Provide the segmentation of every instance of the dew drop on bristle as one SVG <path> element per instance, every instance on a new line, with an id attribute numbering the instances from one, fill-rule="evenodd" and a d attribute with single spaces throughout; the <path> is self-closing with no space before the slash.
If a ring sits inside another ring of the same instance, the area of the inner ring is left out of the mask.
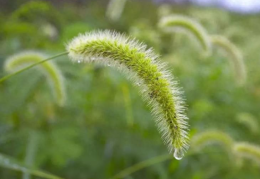
<path id="1" fill-rule="evenodd" d="M 175 148 L 174 154 L 175 155 L 173 155 L 175 159 L 180 160 L 183 158 L 184 154 L 185 153 L 180 150 L 176 149 Z"/>
<path id="2" fill-rule="evenodd" d="M 79 60 L 76 62 L 81 63 L 81 61 Z"/>

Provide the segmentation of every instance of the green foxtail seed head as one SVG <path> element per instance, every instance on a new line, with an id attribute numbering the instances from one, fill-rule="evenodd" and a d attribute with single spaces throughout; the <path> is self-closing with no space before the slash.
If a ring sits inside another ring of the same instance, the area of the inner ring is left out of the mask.
<path id="1" fill-rule="evenodd" d="M 236 80 L 239 85 L 243 85 L 245 83 L 246 79 L 246 69 L 242 55 L 240 51 L 234 44 L 224 37 L 219 35 L 213 35 L 215 36 L 211 36 L 211 41 L 214 47 L 215 46 L 221 48 L 226 51 L 226 53 L 230 56 L 229 60 L 231 65 L 232 65 L 234 73 Z"/>
<path id="2" fill-rule="evenodd" d="M 215 144 L 219 144 L 223 146 L 223 147 L 228 149 L 228 150 L 232 149 L 233 143 L 233 139 L 227 134 L 221 131 L 217 130 L 208 130 L 204 132 L 202 132 L 194 136 L 191 140 L 191 147 L 195 149 L 200 149 L 206 146 L 207 145 Z"/>
<path id="3" fill-rule="evenodd" d="M 237 121 L 247 127 L 251 132 L 255 134 L 258 133 L 259 129 L 259 125 L 257 120 L 252 114 L 243 112 L 242 113 L 238 113 L 237 116 Z"/>
<path id="4" fill-rule="evenodd" d="M 47 79 L 53 93 L 57 100 L 59 105 L 61 106 L 64 104 L 66 97 L 64 79 L 62 74 L 55 64 L 52 62 L 47 61 L 38 66 L 39 69 L 43 72 Z M 41 61 L 45 59 L 45 55 L 42 54 L 38 52 L 32 51 L 24 51 L 26 52 L 21 52 L 12 56 L 9 57 L 6 61 L 4 65 L 4 69 L 8 72 L 14 72 L 26 67 L 30 65 Z"/>
<path id="5" fill-rule="evenodd" d="M 114 21 L 118 21 L 120 18 L 123 12 L 125 5 L 125 4 L 127 0 L 110 0 L 108 4 L 107 11 L 106 10 L 106 15 L 110 20 Z"/>
<path id="6" fill-rule="evenodd" d="M 137 86 L 141 87 L 141 94 L 151 107 L 160 131 L 164 140 L 167 145 L 170 152 L 173 153 L 176 159 L 181 159 L 188 147 L 187 126 L 187 118 L 184 113 L 183 102 L 180 97 L 180 92 L 176 87 L 176 82 L 174 82 L 170 73 L 166 70 L 162 63 L 158 61 L 158 56 L 154 54 L 152 50 L 147 48 L 146 46 L 136 41 L 114 32 L 106 31 L 87 33 L 74 38 L 67 46 L 67 50 L 69 53 L 69 57 L 75 62 L 95 62 L 115 67 L 128 76 Z"/>
<path id="7" fill-rule="evenodd" d="M 236 155 L 241 157 L 244 158 L 250 159 L 254 161 L 259 164 L 260 164 L 260 147 L 256 145 L 251 144 L 244 142 L 239 142 L 234 144 L 234 148 L 233 149 Z"/>
<path id="8" fill-rule="evenodd" d="M 199 23 L 195 21 L 190 18 L 184 16 L 178 15 L 171 15 L 161 18 L 161 19 L 159 23 L 159 27 L 163 30 L 167 32 L 187 32 L 195 37 L 202 47 L 207 55 L 211 53 L 211 42 L 209 37 L 206 31 Z"/>

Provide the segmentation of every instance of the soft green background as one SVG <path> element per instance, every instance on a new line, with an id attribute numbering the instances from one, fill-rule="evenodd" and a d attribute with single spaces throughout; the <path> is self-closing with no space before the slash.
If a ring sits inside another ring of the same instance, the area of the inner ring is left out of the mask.
<path id="1" fill-rule="evenodd" d="M 125 9 L 120 19 L 115 22 L 106 17 L 107 1 L 93 1 L 86 3 L 75 3 L 71 2 L 50 4 L 46 1 L 41 1 L 32 7 L 25 1 L 13 0 L 0 8 L 0 76 L 6 75 L 2 65 L 7 57 L 23 50 L 39 50 L 50 56 L 65 51 L 65 44 L 78 34 L 99 29 L 109 29 L 119 31 L 146 43 L 150 47 L 160 54 L 161 60 L 167 62 L 169 68 L 184 92 L 184 97 L 187 104 L 191 136 L 209 129 L 218 129 L 228 134 L 237 141 L 246 141 L 260 146 L 259 116 L 260 82 L 260 16 L 236 14 L 213 8 L 157 6 L 148 2 L 128 1 Z M 58 106 L 49 89 L 45 77 L 36 70 L 32 69 L 0 84 L 0 153 L 7 155 L 23 163 L 30 153 L 28 147 L 31 136 L 35 136 L 34 143 L 37 149 L 33 158 L 33 166 L 37 168 L 67 179 L 94 179 L 109 178 L 126 168 L 142 161 L 168 153 L 157 130 L 149 109 L 141 99 L 137 88 L 120 73 L 114 69 L 93 64 L 74 64 L 65 56 L 55 60 L 66 79 L 67 101 L 64 107 Z M 172 159 L 152 166 L 132 174 L 128 179 L 260 179 L 260 164 L 249 160 L 240 161 L 235 157 L 230 158 L 227 152 L 217 145 L 212 145 L 205 148 L 196 154 L 187 153 L 185 157 L 179 161 Z M 223 52 L 215 50 L 211 56 L 205 58 L 198 44 L 194 39 L 182 34 L 164 34 L 158 29 L 157 24 L 161 16 L 172 13 L 186 15 L 195 19 L 205 27 L 209 34 L 218 34 L 226 36 L 240 49 L 243 54 L 248 74 L 248 78 L 245 85 L 241 87 L 236 85 L 233 72 L 228 58 Z M 0 168 L 0 179 L 22 178 L 22 173 L 5 168 Z M 252 118 L 258 122 L 256 131 L 238 121 L 240 117 Z"/>

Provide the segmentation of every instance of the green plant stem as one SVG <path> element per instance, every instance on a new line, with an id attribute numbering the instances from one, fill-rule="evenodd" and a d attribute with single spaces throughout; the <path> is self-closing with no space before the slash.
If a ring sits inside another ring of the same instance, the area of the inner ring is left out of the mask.
<path id="1" fill-rule="evenodd" d="M 68 54 L 68 52 L 65 52 L 61 53 L 57 55 L 50 57 L 41 61 L 28 66 L 22 69 L 10 74 L 5 76 L 0 79 L 0 83 L 1 83 L 6 80 L 14 76 L 27 70 L 33 67 L 43 63 L 52 59 L 54 59 L 64 55 Z"/>
<path id="2" fill-rule="evenodd" d="M 39 139 L 39 134 L 35 131 L 33 131 L 29 133 L 29 138 L 27 147 L 26 151 L 25 164 L 30 167 L 32 167 L 35 159 L 35 155 L 37 152 L 38 145 Z M 31 179 L 31 175 L 27 172 L 24 172 L 23 175 L 23 179 Z"/>
<path id="3" fill-rule="evenodd" d="M 137 164 L 125 169 L 117 174 L 111 178 L 109 179 L 116 179 L 123 178 L 137 171 L 152 165 L 158 163 L 171 159 L 172 159 L 172 155 L 171 155 L 165 154 L 167 155 L 161 155 L 157 157 L 143 161 Z"/>
<path id="4" fill-rule="evenodd" d="M 1 154 L 0 155 L 0 167 L 6 168 L 12 170 L 23 172 L 30 173 L 32 175 L 40 177 L 47 179 L 62 179 L 62 178 L 45 172 L 37 170 L 38 169 L 33 169 L 22 164 L 21 164 L 17 161 L 5 155 Z"/>
<path id="5" fill-rule="evenodd" d="M 154 157 L 150 159 L 145 160 L 141 162 L 127 168 L 121 171 L 109 179 L 117 179 L 124 178 L 138 171 L 156 164 L 169 160 L 173 159 L 172 156 L 173 155 L 164 154 L 166 155 L 162 155 Z M 191 151 L 191 152 L 186 155 L 188 156 L 192 156 L 206 154 L 211 154 L 215 152 L 209 152 L 197 153 L 193 151 Z"/>

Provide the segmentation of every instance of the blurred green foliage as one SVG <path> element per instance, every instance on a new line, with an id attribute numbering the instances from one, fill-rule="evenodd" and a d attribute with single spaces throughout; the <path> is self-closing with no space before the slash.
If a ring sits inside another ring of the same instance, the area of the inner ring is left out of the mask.
<path id="1" fill-rule="evenodd" d="M 260 92 L 260 35 L 259 15 L 245 15 L 230 13 L 219 9 L 209 8 L 168 6 L 163 8 L 147 2 L 128 1 L 120 19 L 116 22 L 110 21 L 105 15 L 107 2 L 99 1 L 92 1 L 86 4 L 77 5 L 72 2 L 54 5 L 45 1 L 14 1 L 15 7 L 3 10 L 1 6 L 0 21 L 0 65 L 1 69 L 4 61 L 9 56 L 23 50 L 36 49 L 51 55 L 65 51 L 64 44 L 79 33 L 100 29 L 110 29 L 125 33 L 142 41 L 159 53 L 162 61 L 166 62 L 183 89 L 188 108 L 187 112 L 190 119 L 191 136 L 204 130 L 216 128 L 228 134 L 237 141 L 247 141 L 260 146 L 259 133 L 250 131 L 249 127 L 237 120 L 238 116 L 254 118 L 259 131 L 260 120 L 259 106 Z M 38 138 L 36 154 L 32 165 L 43 170 L 64 178 L 86 179 L 109 178 L 126 168 L 144 160 L 159 156 L 168 153 L 156 128 L 149 109 L 141 99 L 137 89 L 120 73 L 114 69 L 92 64 L 72 64 L 66 56 L 55 60 L 57 64 L 65 75 L 68 101 L 64 107 L 57 106 L 50 92 L 47 84 L 42 82 L 46 80 L 44 76 L 37 73 L 32 69 L 0 84 L 0 153 L 6 154 L 20 161 L 25 161 L 27 148 L 30 137 L 37 132 Z M 188 153 L 180 162 L 173 158 L 144 169 L 131 175 L 126 179 L 158 179 L 182 178 L 199 179 L 256 179 L 260 179 L 259 165 L 249 160 L 241 162 L 235 159 L 230 159 L 225 151 L 213 146 L 208 146 L 199 153 L 194 155 Z M 217 34 L 224 35 L 237 45 L 243 54 L 248 73 L 248 78 L 244 87 L 238 87 L 233 79 L 232 72 L 225 55 L 215 50 L 212 56 L 204 57 L 194 41 L 185 35 L 179 34 L 164 34 L 157 27 L 158 20 L 162 15 L 162 8 L 169 13 L 186 15 L 196 19 L 207 29 L 209 34 Z M 0 168 L 0 178 L 22 178 L 22 173 Z M 0 75 L 6 74 L 2 69 Z"/>

